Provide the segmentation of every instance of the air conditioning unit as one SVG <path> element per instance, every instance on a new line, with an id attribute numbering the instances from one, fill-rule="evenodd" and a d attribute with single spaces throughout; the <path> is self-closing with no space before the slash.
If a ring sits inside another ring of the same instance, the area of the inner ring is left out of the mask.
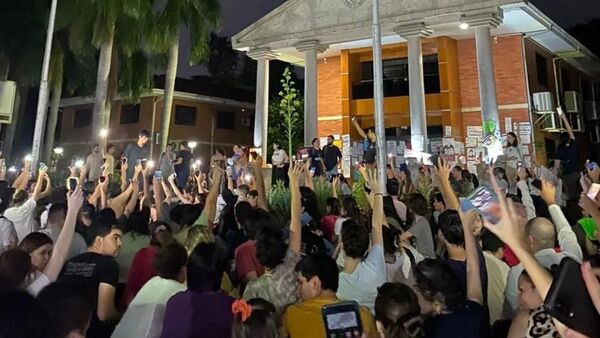
<path id="1" fill-rule="evenodd" d="M 16 82 L 12 81 L 0 81 L 0 124 L 10 124 L 12 121 L 12 117 L 13 113 L 16 94 L 17 86 Z"/>
<path id="2" fill-rule="evenodd" d="M 585 102 L 584 106 L 585 108 L 584 109 L 586 120 L 597 120 L 598 118 L 598 105 L 596 101 L 590 100 Z"/>
<path id="3" fill-rule="evenodd" d="M 548 92 L 533 93 L 533 104 L 535 112 L 543 112 L 541 113 L 550 112 L 554 112 L 554 103 L 552 93 Z"/>
<path id="4" fill-rule="evenodd" d="M 548 112 L 544 113 L 537 113 L 538 117 L 535 122 L 535 125 L 539 127 L 539 129 L 549 132 L 559 132 L 560 130 L 559 125 L 557 122 L 557 114 L 553 112 Z"/>
<path id="5" fill-rule="evenodd" d="M 585 128 L 584 126 L 583 119 L 581 114 L 578 114 L 568 113 L 567 116 L 571 125 L 573 132 L 583 132 Z"/>
<path id="6" fill-rule="evenodd" d="M 564 94 L 564 98 L 565 112 L 570 113 L 579 113 L 582 111 L 581 106 L 582 102 L 581 101 L 581 96 L 578 92 L 574 91 L 565 91 Z"/>
<path id="7" fill-rule="evenodd" d="M 251 123 L 250 118 L 241 118 L 241 126 L 244 127 L 250 127 Z"/>
<path id="8" fill-rule="evenodd" d="M 588 129 L 591 143 L 595 143 L 596 144 L 600 143 L 600 127 L 597 125 L 594 126 Z"/>

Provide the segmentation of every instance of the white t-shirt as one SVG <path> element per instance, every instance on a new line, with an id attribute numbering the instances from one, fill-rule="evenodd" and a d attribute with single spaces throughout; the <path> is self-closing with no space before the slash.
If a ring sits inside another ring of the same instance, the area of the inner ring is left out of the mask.
<path id="1" fill-rule="evenodd" d="M 75 232 L 71 241 L 69 251 L 65 259 L 68 260 L 77 255 L 87 252 L 87 245 L 83 237 L 79 233 Z M 57 241 L 61 231 L 61 229 L 55 228 L 48 228 L 38 231 L 45 234 L 52 239 L 53 243 Z"/>
<path id="2" fill-rule="evenodd" d="M 387 273 L 384 255 L 383 245 L 377 244 L 372 246 L 366 259 L 360 263 L 358 265 L 353 273 L 349 274 L 342 271 L 339 275 L 339 285 L 337 293 L 337 297 L 342 300 L 355 300 L 359 305 L 367 307 L 374 314 L 374 303 L 377 296 L 377 288 L 387 282 Z"/>
<path id="3" fill-rule="evenodd" d="M 157 276 L 148 281 L 137 294 L 128 307 L 123 317 L 115 329 L 111 337 L 114 338 L 141 338 L 160 337 L 162 330 L 167 301 L 175 294 L 186 290 L 186 286 L 174 280 L 167 279 Z"/>
<path id="4" fill-rule="evenodd" d="M 27 287 L 27 291 L 32 295 L 37 297 L 40 291 L 51 283 L 47 276 L 42 273 L 37 273 L 36 277 L 31 284 Z"/>
<path id="5" fill-rule="evenodd" d="M 18 241 L 20 242 L 30 233 L 35 231 L 35 224 L 33 220 L 35 211 L 37 204 L 33 198 L 29 198 L 28 200 L 24 202 L 21 206 L 8 208 L 3 215 L 11 221 L 12 221 L 18 237 Z"/>
<path id="6" fill-rule="evenodd" d="M 10 220 L 5 217 L 0 217 L 0 253 L 7 249 L 15 247 L 18 243 L 18 238 L 13 224 Z"/>

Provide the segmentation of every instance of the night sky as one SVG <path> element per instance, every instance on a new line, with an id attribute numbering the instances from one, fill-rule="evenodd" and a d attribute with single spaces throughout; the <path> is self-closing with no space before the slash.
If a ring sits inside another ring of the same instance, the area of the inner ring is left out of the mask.
<path id="1" fill-rule="evenodd" d="M 272 10 L 286 0 L 220 0 L 223 15 L 221 28 L 219 32 L 220 35 L 230 37 L 237 33 Z M 558 24 L 564 28 L 568 28 L 579 23 L 585 23 L 594 18 L 600 18 L 600 5 L 597 0 L 532 0 L 532 2 Z M 202 66 L 191 67 L 187 65 L 187 52 L 181 52 L 180 59 L 179 76 L 188 77 L 198 74 L 206 74 Z M 189 46 L 189 41 L 188 36 L 183 35 L 182 46 Z M 338 0 L 322 0 L 325 1 L 340 1 Z"/>

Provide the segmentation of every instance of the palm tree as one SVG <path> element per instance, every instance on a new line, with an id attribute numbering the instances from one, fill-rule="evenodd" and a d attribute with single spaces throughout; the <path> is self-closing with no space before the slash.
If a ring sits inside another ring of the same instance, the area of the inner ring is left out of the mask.
<path id="1" fill-rule="evenodd" d="M 157 29 L 154 39 L 155 48 L 160 49 L 168 46 L 168 64 L 166 72 L 162 118 L 161 139 L 161 152 L 165 150 L 168 141 L 173 97 L 178 64 L 180 27 L 185 26 L 189 31 L 191 43 L 189 61 L 190 65 L 197 64 L 207 59 L 210 54 L 209 41 L 210 35 L 218 26 L 220 19 L 220 6 L 218 0 L 167 0 L 166 4 L 158 14 Z"/>

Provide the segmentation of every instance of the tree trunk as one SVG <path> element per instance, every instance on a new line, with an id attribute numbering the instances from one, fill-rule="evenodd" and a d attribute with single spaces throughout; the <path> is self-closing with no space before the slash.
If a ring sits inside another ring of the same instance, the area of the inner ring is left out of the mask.
<path id="1" fill-rule="evenodd" d="M 114 101 L 118 93 L 118 75 L 119 67 L 118 52 L 118 48 L 113 48 L 112 53 L 110 69 L 108 80 L 107 95 L 105 105 L 105 109 L 104 116 L 102 124 L 101 129 L 105 129 L 110 131 L 110 120 Z M 100 146 L 102 155 L 105 156 L 107 145 L 107 138 L 101 138 Z"/>
<path id="2" fill-rule="evenodd" d="M 47 121 L 46 128 L 45 142 L 44 146 L 43 159 L 46 164 L 50 163 L 51 158 L 54 146 L 55 133 L 57 125 L 58 115 L 60 103 L 62 92 L 62 74 L 56 74 L 60 77 L 53 82 L 52 94 L 50 104 L 50 110 Z"/>
<path id="3" fill-rule="evenodd" d="M 100 130 L 102 129 L 106 112 L 106 104 L 108 93 L 108 82 L 111 65 L 112 53 L 114 37 L 114 24 L 110 30 L 108 40 L 102 44 L 100 49 L 98 65 L 95 98 L 93 111 L 92 134 L 92 139 L 97 143 L 101 143 L 101 138 L 99 135 Z"/>
<path id="4" fill-rule="evenodd" d="M 169 133 L 171 118 L 172 104 L 178 65 L 179 43 L 179 31 L 178 29 L 169 51 L 169 58 L 165 81 L 164 96 L 161 131 L 161 140 L 160 145 L 161 153 L 165 151 L 169 138 Z"/>

